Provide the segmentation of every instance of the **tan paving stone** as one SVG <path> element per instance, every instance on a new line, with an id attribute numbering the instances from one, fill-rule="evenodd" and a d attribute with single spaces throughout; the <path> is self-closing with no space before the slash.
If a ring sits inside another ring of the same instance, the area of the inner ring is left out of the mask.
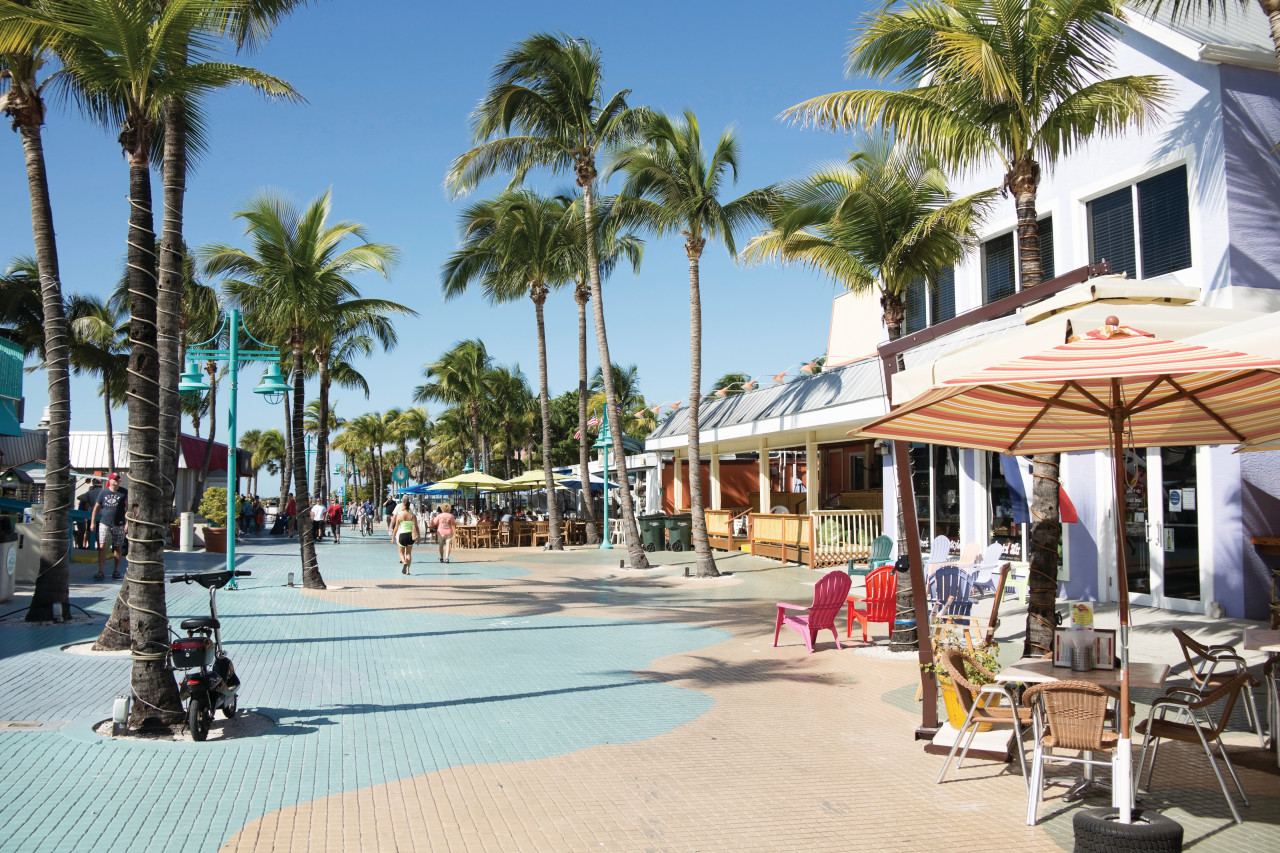
<path id="1" fill-rule="evenodd" d="M 352 584 L 350 589 L 315 594 L 341 603 L 425 611 L 523 616 L 555 612 L 624 619 L 661 620 L 721 628 L 732 635 L 719 645 L 656 659 L 637 676 L 704 693 L 716 701 L 706 713 L 677 729 L 640 742 L 605 745 L 528 762 L 461 766 L 294 806 L 251 823 L 229 840 L 223 851 L 404 850 L 442 851 L 731 850 L 992 850 L 1046 851 L 1070 848 L 1070 810 L 1053 788 L 1041 808 L 1042 826 L 1024 826 L 1025 789 L 1022 777 L 1005 765 L 976 761 L 935 786 L 941 758 L 925 754 L 911 735 L 920 718 L 883 698 L 896 689 L 909 690 L 917 678 L 914 663 L 836 651 L 828 638 L 809 656 L 797 634 L 787 630 L 772 648 L 773 600 L 807 601 L 814 573 L 745 559 L 724 561 L 741 583 L 693 583 L 667 573 L 630 573 L 588 564 L 592 555 L 547 556 L 526 550 L 522 553 L 463 552 L 459 558 L 512 559 L 533 569 L 533 575 L 505 580 Z M 1193 787 L 1209 816 L 1224 812 L 1220 794 L 1199 752 L 1171 744 L 1162 749 L 1154 789 L 1200 780 Z M 1275 814 L 1280 782 L 1275 767 L 1239 745 L 1242 782 L 1266 817 Z M 1280 843 L 1275 825 L 1228 827 L 1219 822 L 1200 849 L 1209 849 L 1246 829 Z"/>

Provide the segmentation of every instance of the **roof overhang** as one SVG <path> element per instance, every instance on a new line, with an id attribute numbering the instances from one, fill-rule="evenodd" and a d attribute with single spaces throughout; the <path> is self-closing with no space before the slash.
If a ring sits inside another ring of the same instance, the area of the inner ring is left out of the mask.
<path id="1" fill-rule="evenodd" d="M 884 397 L 880 396 L 831 407 L 776 416 L 720 428 L 700 430 L 700 441 L 703 453 L 726 453 L 758 451 L 762 446 L 775 448 L 801 446 L 811 440 L 818 444 L 845 441 L 847 432 L 886 414 L 888 410 Z M 688 447 L 687 435 L 680 434 L 647 441 L 648 450 L 678 450 Z"/>
<path id="2" fill-rule="evenodd" d="M 1232 45 L 1217 44 L 1192 37 L 1131 8 L 1125 8 L 1125 24 L 1133 30 L 1160 43 L 1191 60 L 1214 64 L 1227 64 L 1273 71 L 1277 68 L 1274 52 Z"/>

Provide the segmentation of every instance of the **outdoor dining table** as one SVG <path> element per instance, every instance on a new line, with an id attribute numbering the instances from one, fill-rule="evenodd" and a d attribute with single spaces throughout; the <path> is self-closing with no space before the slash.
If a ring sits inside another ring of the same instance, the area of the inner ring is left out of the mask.
<path id="1" fill-rule="evenodd" d="M 459 545 L 464 548 L 469 548 L 474 547 L 476 533 L 478 529 L 478 525 L 473 524 L 471 525 L 455 525 L 455 537 Z"/>
<path id="2" fill-rule="evenodd" d="M 996 674 L 997 682 L 1033 684 L 1057 681 L 1083 681 L 1118 690 L 1121 682 L 1121 669 L 1093 669 L 1086 671 L 1075 671 L 1068 667 L 1055 666 L 1051 658 L 1024 658 Z M 1143 663 L 1129 661 L 1129 679 L 1131 687 L 1158 688 L 1162 687 L 1171 667 L 1163 664 Z M 1092 766 L 1086 765 L 1084 777 L 1071 786 L 1064 796 L 1064 800 L 1071 801 L 1087 796 L 1098 790 L 1110 792 L 1111 786 L 1094 781 L 1092 774 Z"/>
<path id="3" fill-rule="evenodd" d="M 1280 682 L 1280 674 L 1275 671 L 1280 665 L 1280 630 L 1269 629 L 1245 629 L 1243 646 L 1246 650 L 1266 652 L 1269 656 L 1271 669 L 1265 686 L 1268 692 L 1268 723 L 1270 738 L 1270 748 L 1277 751 L 1277 762 L 1280 766 L 1280 745 L 1278 745 L 1277 733 L 1280 728 L 1280 695 L 1277 695 Z"/>

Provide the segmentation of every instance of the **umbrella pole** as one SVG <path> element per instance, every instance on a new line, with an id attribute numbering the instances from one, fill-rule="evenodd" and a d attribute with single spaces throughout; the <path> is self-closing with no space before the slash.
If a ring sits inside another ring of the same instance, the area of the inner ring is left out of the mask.
<path id="1" fill-rule="evenodd" d="M 1129 640 L 1129 602 L 1128 598 L 1125 531 L 1126 493 L 1126 479 L 1123 446 L 1124 411 L 1120 406 L 1119 379 L 1112 379 L 1112 409 L 1110 414 L 1116 503 L 1117 584 L 1120 627 L 1121 682 L 1120 691 L 1120 735 L 1113 766 L 1113 792 L 1121 823 L 1128 824 L 1132 822 L 1133 784 L 1129 699 L 1130 691 L 1128 650 Z"/>

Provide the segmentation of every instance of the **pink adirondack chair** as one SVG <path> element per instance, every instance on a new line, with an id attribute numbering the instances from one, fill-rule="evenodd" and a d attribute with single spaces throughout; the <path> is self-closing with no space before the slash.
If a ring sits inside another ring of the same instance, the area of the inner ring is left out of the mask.
<path id="1" fill-rule="evenodd" d="M 856 619 L 861 625 L 864 643 L 868 641 L 868 623 L 886 623 L 891 626 L 896 618 L 897 573 L 891 564 L 875 570 L 867 576 L 865 584 L 865 597 L 852 596 L 848 597 L 847 622 L 846 638 L 851 637 L 852 625 Z M 855 609 L 855 603 L 864 603 L 867 609 L 860 611 Z"/>
<path id="2" fill-rule="evenodd" d="M 830 630 L 835 638 L 837 649 L 841 648 L 834 621 L 844 603 L 851 585 L 851 579 L 845 570 L 829 572 L 816 583 L 812 605 L 808 606 L 778 602 L 774 646 L 776 647 L 780 629 L 785 624 L 797 631 L 804 637 L 808 652 L 813 653 L 817 632 L 824 629 Z M 788 615 L 788 610 L 801 612 Z"/>

